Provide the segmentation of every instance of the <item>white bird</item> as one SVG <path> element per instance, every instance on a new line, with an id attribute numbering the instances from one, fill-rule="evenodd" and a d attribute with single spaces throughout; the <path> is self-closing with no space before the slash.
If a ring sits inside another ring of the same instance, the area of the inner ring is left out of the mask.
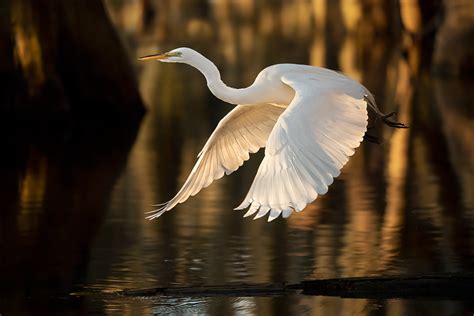
<path id="1" fill-rule="evenodd" d="M 139 59 L 189 64 L 199 70 L 205 77 L 210 90 L 217 98 L 237 106 L 222 119 L 198 155 L 198 159 L 184 185 L 172 199 L 158 206 L 147 218 L 154 219 L 196 194 L 215 180 L 238 169 L 249 157 L 249 153 L 254 153 L 265 146 L 265 156 L 247 195 L 237 210 L 249 208 L 244 217 L 255 215 L 255 220 L 269 213 L 268 222 L 282 215 L 286 219 L 294 211 L 302 211 L 306 205 L 327 192 L 334 179 L 362 141 L 367 128 L 368 117 L 367 105 L 388 125 L 402 128 L 407 126 L 387 119 L 395 113 L 385 115 L 380 112 L 371 93 L 361 84 L 340 73 L 327 69 L 313 66 L 293 64 L 279 64 L 268 67 L 261 71 L 252 85 L 246 88 L 238 89 L 229 87 L 222 82 L 218 69 L 212 62 L 199 53 L 189 48 L 177 48 L 167 53 L 144 56 Z"/>

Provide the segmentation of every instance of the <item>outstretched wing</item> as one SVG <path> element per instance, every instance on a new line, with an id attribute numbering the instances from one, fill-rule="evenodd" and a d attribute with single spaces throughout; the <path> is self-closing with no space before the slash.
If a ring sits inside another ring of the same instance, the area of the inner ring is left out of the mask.
<path id="1" fill-rule="evenodd" d="M 255 153 L 266 144 L 268 137 L 278 118 L 284 109 L 268 104 L 263 104 L 242 105 L 238 105 L 221 120 L 201 151 L 198 156 L 198 160 L 180 191 L 169 201 L 160 205 L 161 207 L 151 212 L 147 219 L 153 219 L 158 217 L 178 204 L 184 202 L 191 196 L 195 195 L 203 188 L 211 184 L 213 180 L 219 179 L 225 174 L 229 174 L 238 169 L 245 161 L 249 159 L 249 153 Z"/>
<path id="2" fill-rule="evenodd" d="M 297 73 L 284 76 L 282 81 L 294 89 L 296 94 L 290 105 L 280 117 L 270 135 L 266 146 L 265 155 L 250 189 L 242 204 L 237 209 L 250 208 L 244 216 L 256 214 L 255 219 L 269 214 L 268 222 L 281 215 L 286 218 L 295 210 L 300 211 L 309 203 L 327 192 L 328 188 L 355 150 L 359 146 L 367 127 L 367 117 L 366 103 L 363 99 L 367 91 L 362 85 L 340 74 L 303 74 Z"/>

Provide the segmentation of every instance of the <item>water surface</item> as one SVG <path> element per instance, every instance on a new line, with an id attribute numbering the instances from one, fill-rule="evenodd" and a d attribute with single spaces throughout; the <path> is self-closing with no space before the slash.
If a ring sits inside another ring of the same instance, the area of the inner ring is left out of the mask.
<path id="1" fill-rule="evenodd" d="M 185 16 L 181 25 L 188 37 L 174 33 L 165 40 L 160 32 L 138 30 L 127 27 L 127 19 L 118 24 L 125 39 L 139 38 L 128 43 L 132 57 L 184 45 L 192 46 L 216 61 L 226 82 L 234 86 L 246 86 L 264 66 L 279 62 L 309 63 L 338 69 L 361 81 L 372 91 L 385 112 L 397 110 L 399 120 L 411 126 L 407 131 L 378 126 L 370 132 L 384 139 L 382 146 L 364 142 L 325 196 L 319 198 L 302 212 L 270 223 L 242 218 L 243 213 L 231 210 L 245 197 L 263 153 L 256 154 L 237 172 L 218 181 L 155 221 L 145 221 L 144 214 L 152 204 L 167 201 L 179 189 L 195 162 L 197 154 L 221 117 L 232 108 L 211 96 L 200 73 L 187 66 L 152 63 L 136 64 L 141 92 L 150 110 L 138 127 L 117 127 L 108 131 L 100 126 L 90 130 L 88 123 L 66 135 L 3 135 L 2 189 L 0 281 L 7 291 L 0 302 L 0 313 L 5 315 L 47 312 L 51 314 L 175 314 L 296 315 L 309 314 L 346 315 L 473 314 L 474 303 L 461 301 L 348 299 L 294 295 L 270 297 L 125 297 L 114 294 L 119 290 L 146 287 L 291 282 L 321 278 L 474 271 L 473 142 L 472 81 L 434 78 L 417 60 L 422 57 L 418 46 L 408 51 L 381 40 L 368 47 L 362 39 L 301 32 L 294 34 L 268 32 L 267 27 L 280 27 L 247 23 L 229 25 L 215 17 L 197 19 Z M 198 41 L 193 29 L 210 34 L 206 40 Z M 216 41 L 212 36 L 212 22 L 220 26 Z M 234 43 L 230 38 L 246 38 Z"/>

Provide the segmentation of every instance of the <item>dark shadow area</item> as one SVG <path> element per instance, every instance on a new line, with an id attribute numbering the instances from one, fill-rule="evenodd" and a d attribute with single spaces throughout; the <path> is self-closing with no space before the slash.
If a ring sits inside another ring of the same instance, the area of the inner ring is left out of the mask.
<path id="1" fill-rule="evenodd" d="M 64 300 L 77 284 L 82 284 L 88 267 L 90 247 L 105 217 L 111 191 L 125 165 L 128 154 L 138 132 L 139 120 L 106 124 L 99 120 L 62 120 L 57 124 L 46 124 L 27 122 L 3 122 L 0 135 L 2 151 L 0 162 L 2 178 L 0 186 L 0 198 L 2 205 L 0 216 L 0 252 L 2 256 L 0 263 L 0 305 L 4 314 L 20 315 L 31 309 L 40 314 L 44 311 L 61 313 L 61 309 L 73 310 L 80 315 L 83 307 L 79 301 Z"/>
<path id="2" fill-rule="evenodd" d="M 107 15 L 102 1 L 74 1 L 43 0 L 39 1 L 23 0 L 7 0 L 2 2 L 0 9 L 0 101 L 0 114 L 13 113 L 28 117 L 55 117 L 62 114 L 76 115 L 80 113 L 93 117 L 100 115 L 104 118 L 111 120 L 117 116 L 142 116 L 144 109 L 136 85 L 135 76 L 128 57 Z"/>

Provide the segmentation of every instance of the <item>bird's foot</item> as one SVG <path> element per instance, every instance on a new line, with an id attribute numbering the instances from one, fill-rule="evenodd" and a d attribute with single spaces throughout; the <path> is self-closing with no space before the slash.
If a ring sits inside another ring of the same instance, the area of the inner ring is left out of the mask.
<path id="1" fill-rule="evenodd" d="M 387 125 L 391 127 L 398 128 L 408 128 L 408 126 L 402 123 L 394 121 L 395 120 L 385 119 L 387 118 L 382 118 L 383 122 Z"/>
<path id="2" fill-rule="evenodd" d="M 402 123 L 396 121 L 391 118 L 394 116 L 396 116 L 397 113 L 396 112 L 392 112 L 390 113 L 385 115 L 381 115 L 380 118 L 385 124 L 391 127 L 398 128 L 408 128 L 408 126 Z"/>
<path id="3" fill-rule="evenodd" d="M 363 136 L 364 140 L 367 140 L 368 141 L 379 145 L 383 143 L 383 141 L 382 141 L 377 137 L 372 135 L 366 134 Z"/>

